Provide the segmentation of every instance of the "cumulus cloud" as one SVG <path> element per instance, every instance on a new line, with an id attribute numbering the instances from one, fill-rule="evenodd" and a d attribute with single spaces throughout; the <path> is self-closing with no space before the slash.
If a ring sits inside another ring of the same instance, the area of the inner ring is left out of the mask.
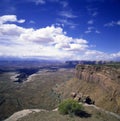
<path id="1" fill-rule="evenodd" d="M 8 22 L 13 22 L 24 23 L 26 21 L 23 19 L 18 20 L 16 16 L 17 15 L 3 15 L 5 16 L 1 16 L 0 19 L 0 24 L 2 24 Z"/>
<path id="2" fill-rule="evenodd" d="M 87 43 L 88 43 L 86 40 L 82 39 L 78 39 L 74 38 L 74 39 L 71 37 L 61 36 L 60 38 L 60 36 L 56 38 L 59 42 L 57 43 L 55 47 L 63 50 L 72 51 L 77 51 L 84 50 L 88 47 Z"/>
<path id="3" fill-rule="evenodd" d="M 112 53 L 111 56 L 113 58 L 116 60 L 120 61 L 120 51 L 116 53 Z"/>
<path id="4" fill-rule="evenodd" d="M 25 30 L 25 29 L 14 24 L 3 24 L 2 26 L 1 24 L 0 31 L 0 35 L 5 36 L 18 36 L 22 34 Z"/>
<path id="5" fill-rule="evenodd" d="M 91 61 L 94 57 L 94 60 L 107 60 L 111 59 L 109 55 L 109 54 L 99 51 L 95 50 L 87 50 L 84 54 L 84 58 L 86 58 L 87 60 L 88 56 Z"/>
<path id="6" fill-rule="evenodd" d="M 1 16 L 0 37 L 0 51 L 3 55 L 10 56 L 47 56 L 54 57 L 56 58 L 57 56 L 61 58 L 67 58 L 72 56 L 72 52 L 68 52 L 68 51 L 81 50 L 85 49 L 88 45 L 86 44 L 88 44 L 87 40 L 82 39 L 78 38 L 73 38 L 66 35 L 66 34 L 61 27 L 55 27 L 54 25 L 45 27 L 45 28 L 34 29 L 32 28 L 26 28 L 19 26 L 14 23 L 7 23 L 8 21 L 13 22 L 17 22 L 19 21 L 15 15 L 10 15 L 6 17 L 5 16 Z"/>
<path id="7" fill-rule="evenodd" d="M 108 54 L 108 53 L 103 52 L 95 50 L 86 50 L 86 52 L 84 54 L 84 58 L 88 59 L 86 58 L 90 57 L 88 58 L 92 60 L 93 56 L 94 58 L 94 60 L 120 60 L 120 52 Z"/>
<path id="8" fill-rule="evenodd" d="M 48 58 L 57 59 L 79 59 L 77 60 L 89 59 L 93 60 L 100 59 L 107 59 L 120 58 L 120 52 L 111 54 L 108 54 L 100 51 L 94 50 L 90 50 L 91 47 L 90 46 L 88 41 L 82 38 L 75 38 L 67 36 L 66 32 L 64 31 L 62 27 L 58 26 L 57 27 L 53 25 L 42 28 L 36 29 L 30 28 L 26 28 L 19 26 L 12 22 L 17 22 L 19 21 L 16 16 L 10 15 L 6 17 L 5 16 L 1 16 L 0 19 L 1 24 L 0 27 L 0 56 L 17 56 L 22 57 L 24 56 L 45 58 L 50 59 Z M 93 28 L 89 27 L 88 30 L 90 30 Z M 9 23 L 6 22 L 10 21 L 9 22 Z"/>

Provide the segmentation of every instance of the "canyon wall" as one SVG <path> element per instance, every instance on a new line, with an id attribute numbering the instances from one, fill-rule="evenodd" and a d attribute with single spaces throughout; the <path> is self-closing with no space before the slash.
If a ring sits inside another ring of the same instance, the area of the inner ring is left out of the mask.
<path id="1" fill-rule="evenodd" d="M 107 66 L 99 65 L 77 65 L 76 68 L 76 72 L 75 74 L 77 79 L 81 80 L 80 85 L 79 92 L 86 93 L 88 95 L 89 95 L 95 100 L 96 104 L 97 105 L 106 109 L 120 114 L 120 68 L 116 68 Z M 82 87 L 80 86 L 86 87 L 86 91 L 84 88 L 82 91 Z M 91 91 L 90 89 L 91 87 Z"/>
<path id="2" fill-rule="evenodd" d="M 95 105 L 100 107 L 106 110 L 114 112 L 118 114 L 120 114 L 120 68 L 115 68 L 114 66 L 96 65 L 80 65 L 80 64 L 76 66 L 75 75 L 73 78 L 62 85 L 58 88 L 58 92 L 61 94 L 62 98 L 69 98 L 73 92 L 77 94 L 78 95 L 83 95 L 90 96 L 91 99 L 95 101 Z"/>

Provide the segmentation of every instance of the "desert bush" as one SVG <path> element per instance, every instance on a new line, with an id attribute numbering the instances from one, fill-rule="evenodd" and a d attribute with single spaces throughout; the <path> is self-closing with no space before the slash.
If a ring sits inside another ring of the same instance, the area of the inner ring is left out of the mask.
<path id="1" fill-rule="evenodd" d="M 59 104 L 58 110 L 61 114 L 66 115 L 64 114 L 75 115 L 79 115 L 83 109 L 83 105 L 78 103 L 78 102 L 72 99 L 69 99 L 65 100 Z"/>

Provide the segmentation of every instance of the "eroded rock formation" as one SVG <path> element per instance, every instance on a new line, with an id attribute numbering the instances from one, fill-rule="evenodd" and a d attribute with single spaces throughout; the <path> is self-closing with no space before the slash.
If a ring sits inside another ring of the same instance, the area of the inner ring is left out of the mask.
<path id="1" fill-rule="evenodd" d="M 92 65 L 77 65 L 76 70 L 76 75 L 77 79 L 81 80 L 80 83 L 79 91 L 83 91 L 82 92 L 87 94 L 94 99 L 97 105 L 102 107 L 108 110 L 110 110 L 114 112 L 116 112 L 120 114 L 120 69 L 118 68 L 110 67 L 106 66 Z"/>
<path id="2" fill-rule="evenodd" d="M 95 105 L 109 111 L 114 112 L 118 114 L 120 114 L 120 68 L 118 67 L 101 65 L 77 65 L 76 67 L 75 76 L 70 80 L 65 83 L 59 87 L 58 91 L 63 99 L 71 97 L 71 93 L 73 97 L 77 100 L 80 100 L 81 97 L 78 94 L 82 93 L 82 95 L 88 95 L 94 102 L 95 100 Z M 75 92 L 76 93 L 73 93 L 71 92 Z"/>
<path id="3" fill-rule="evenodd" d="M 97 84 L 100 80 L 100 82 L 103 81 L 108 80 L 106 79 L 112 80 L 116 80 L 114 81 L 120 82 L 120 70 L 118 69 L 113 68 L 105 66 L 100 66 L 96 65 L 92 66 L 94 65 L 77 65 L 76 70 L 76 77 L 80 79 L 84 80 L 88 82 L 88 81 L 91 82 L 97 82 Z"/>
<path id="4" fill-rule="evenodd" d="M 90 104 L 94 104 L 95 102 L 96 101 L 92 100 L 90 96 L 86 95 L 84 95 L 81 93 L 72 92 L 71 95 L 71 97 L 75 100 L 79 102 Z"/>

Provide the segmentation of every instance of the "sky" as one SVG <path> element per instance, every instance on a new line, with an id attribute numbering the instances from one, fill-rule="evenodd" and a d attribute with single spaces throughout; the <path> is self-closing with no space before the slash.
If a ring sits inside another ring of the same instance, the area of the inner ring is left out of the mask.
<path id="1" fill-rule="evenodd" d="M 10 57 L 29 58 L 50 59 L 55 60 L 53 59 L 62 60 L 116 60 L 120 61 L 120 0 L 0 0 L 0 57 Z"/>

